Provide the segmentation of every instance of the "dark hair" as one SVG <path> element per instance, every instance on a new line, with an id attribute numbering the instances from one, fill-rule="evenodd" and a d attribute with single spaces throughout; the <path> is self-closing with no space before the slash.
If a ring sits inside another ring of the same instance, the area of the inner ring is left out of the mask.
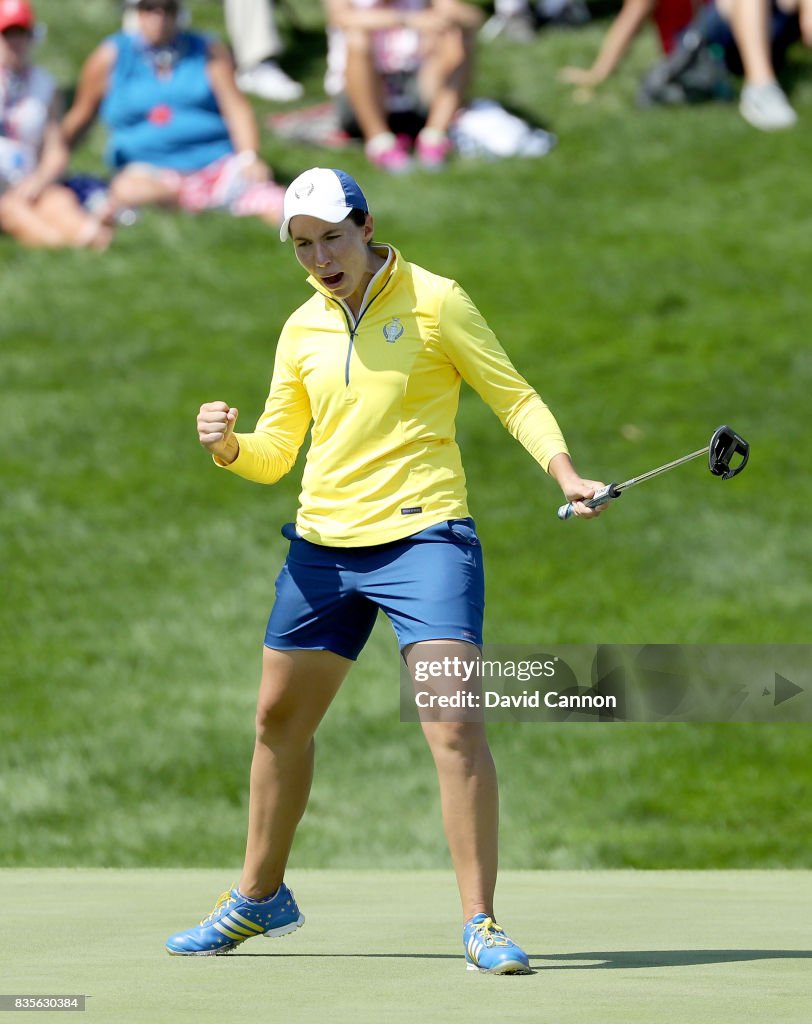
<path id="1" fill-rule="evenodd" d="M 366 221 L 367 213 L 359 208 L 352 208 L 346 219 L 351 220 L 356 226 L 363 227 Z"/>

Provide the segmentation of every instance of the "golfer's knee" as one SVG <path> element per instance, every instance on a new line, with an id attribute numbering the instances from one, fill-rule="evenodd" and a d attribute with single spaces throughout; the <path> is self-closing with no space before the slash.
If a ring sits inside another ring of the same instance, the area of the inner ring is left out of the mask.
<path id="1" fill-rule="evenodd" d="M 304 726 L 295 710 L 288 706 L 288 702 L 266 701 L 260 700 L 257 705 L 256 718 L 256 738 L 258 742 L 277 750 L 286 750 L 292 753 L 305 751 L 313 739 L 313 730 Z"/>
<path id="2" fill-rule="evenodd" d="M 467 767 L 474 767 L 484 758 L 490 759 L 490 754 L 484 728 L 480 723 L 451 723 L 432 723 L 424 726 L 425 734 L 435 760 L 446 762 L 455 762 Z"/>

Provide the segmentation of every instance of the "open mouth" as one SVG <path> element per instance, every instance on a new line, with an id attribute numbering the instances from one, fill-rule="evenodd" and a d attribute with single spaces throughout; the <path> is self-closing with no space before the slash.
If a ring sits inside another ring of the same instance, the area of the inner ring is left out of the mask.
<path id="1" fill-rule="evenodd" d="M 330 289 L 333 289 L 339 285 L 344 276 L 343 271 L 334 275 L 322 277 L 322 281 L 325 286 Z"/>

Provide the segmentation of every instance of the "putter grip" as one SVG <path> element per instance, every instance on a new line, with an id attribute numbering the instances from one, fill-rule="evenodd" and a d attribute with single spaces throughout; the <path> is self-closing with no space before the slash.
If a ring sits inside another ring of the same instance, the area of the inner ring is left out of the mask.
<path id="1" fill-rule="evenodd" d="M 616 483 L 611 483 L 600 490 L 590 499 L 584 502 L 588 507 L 593 508 L 606 503 L 610 500 L 620 497 L 622 492 L 618 490 Z M 558 508 L 557 515 L 560 520 L 567 520 L 573 517 L 573 510 L 572 501 Z"/>

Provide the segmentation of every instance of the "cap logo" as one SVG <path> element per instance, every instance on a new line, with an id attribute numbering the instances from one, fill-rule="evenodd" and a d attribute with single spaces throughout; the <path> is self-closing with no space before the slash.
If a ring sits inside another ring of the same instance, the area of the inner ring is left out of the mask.
<path id="1" fill-rule="evenodd" d="M 385 340 L 389 343 L 394 343 L 404 334 L 405 329 L 400 319 L 396 317 L 389 321 L 383 328 L 383 333 Z"/>
<path id="2" fill-rule="evenodd" d="M 315 187 L 313 183 L 306 183 L 296 188 L 294 193 L 297 199 L 304 199 L 310 196 L 313 192 Z"/>

